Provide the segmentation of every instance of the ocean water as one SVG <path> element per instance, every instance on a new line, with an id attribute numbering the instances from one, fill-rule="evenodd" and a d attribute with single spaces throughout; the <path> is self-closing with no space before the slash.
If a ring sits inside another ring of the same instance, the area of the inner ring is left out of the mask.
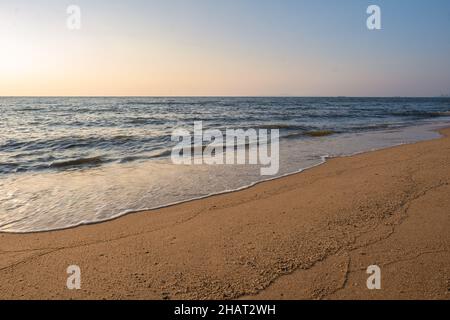
<path id="1" fill-rule="evenodd" d="M 127 213 L 164 206 L 171 204 L 246 187 L 263 180 L 297 172 L 323 163 L 327 157 L 341 156 L 439 137 L 435 130 L 450 124 L 450 98 L 196 98 L 0 98 L 0 232 L 32 232 L 64 228 L 107 220 Z M 170 140 L 173 129 L 182 128 L 192 130 L 194 122 L 202 120 L 204 129 L 249 128 L 280 128 L 280 170 L 277 176 L 265 177 L 260 175 L 260 166 L 256 165 L 173 165 L 170 160 L 170 152 L 175 143 Z M 325 130 L 333 134 L 313 138 L 312 133 Z"/>

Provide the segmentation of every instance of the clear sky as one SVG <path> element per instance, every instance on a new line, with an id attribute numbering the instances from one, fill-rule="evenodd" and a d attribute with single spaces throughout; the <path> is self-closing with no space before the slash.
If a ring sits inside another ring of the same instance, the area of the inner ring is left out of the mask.
<path id="1" fill-rule="evenodd" d="M 0 0 L 0 95 L 115 95 L 165 96 L 172 95 L 303 96 L 433 96 L 450 93 L 450 0 L 179 0 L 26 0 Z M 366 28 L 366 10 L 369 4 L 380 5 L 382 15 L 382 30 L 371 31 Z M 67 8 L 71 3 L 81 7 L 81 30 L 73 31 L 66 28 Z"/>

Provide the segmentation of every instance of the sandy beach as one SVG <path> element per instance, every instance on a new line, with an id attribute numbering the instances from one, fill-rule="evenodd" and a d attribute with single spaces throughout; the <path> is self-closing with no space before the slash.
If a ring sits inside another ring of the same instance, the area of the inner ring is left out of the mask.
<path id="1" fill-rule="evenodd" d="M 149 212 L 131 214 L 109 222 L 58 231 L 29 234 L 0 234 L 0 299 L 303 299 L 450 299 L 450 129 L 445 129 L 441 139 L 400 146 L 348 157 L 331 159 L 324 164 L 301 173 L 259 184 L 246 190 L 215 196 Z M 382 290 L 368 290 L 366 268 L 371 265 L 379 265 L 382 273 Z M 81 290 L 67 290 L 68 265 L 78 265 L 81 269 Z"/>

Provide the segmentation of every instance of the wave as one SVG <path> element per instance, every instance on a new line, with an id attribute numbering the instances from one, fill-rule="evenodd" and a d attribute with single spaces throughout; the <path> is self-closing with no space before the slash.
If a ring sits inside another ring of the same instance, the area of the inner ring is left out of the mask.
<path id="1" fill-rule="evenodd" d="M 82 158 L 52 163 L 49 167 L 52 168 L 62 168 L 71 167 L 99 165 L 105 163 L 106 161 L 100 156 L 96 156 L 98 157 Z"/>
<path id="2" fill-rule="evenodd" d="M 329 130 L 317 130 L 315 131 L 309 131 L 305 132 L 306 137 L 307 136 L 314 137 L 320 137 L 332 135 L 336 133 L 335 131 Z"/>
<path id="3" fill-rule="evenodd" d="M 152 159 L 163 158 L 170 156 L 172 152 L 172 149 L 167 149 L 163 150 L 146 155 L 142 155 L 128 156 L 124 157 L 118 161 L 120 162 L 118 163 L 126 163 L 135 161 Z"/>
<path id="4" fill-rule="evenodd" d="M 87 147 L 100 147 L 106 144 L 111 144 L 119 142 L 124 143 L 134 141 L 139 141 L 140 137 L 132 135 L 117 135 L 109 137 L 98 136 L 88 137 L 65 137 L 50 139 L 25 140 L 21 141 L 11 139 L 0 145 L 0 148 L 4 150 L 16 150 L 20 149 L 23 151 L 30 151 L 42 149 L 51 150 L 53 151 Z"/>
<path id="5" fill-rule="evenodd" d="M 159 101 L 128 101 L 127 100 L 126 105 L 133 105 L 148 106 L 157 105 L 161 106 L 174 105 L 190 105 L 188 106 L 197 105 L 204 105 L 211 104 L 222 105 L 221 101 L 206 100 L 204 101 L 185 101 L 165 100 L 161 100 Z"/>
<path id="6" fill-rule="evenodd" d="M 434 113 L 438 116 L 450 116 L 450 111 L 445 111 L 441 112 L 436 112 Z"/>
<path id="7" fill-rule="evenodd" d="M 450 115 L 450 111 L 445 111 L 441 112 L 435 111 L 423 111 L 410 110 L 406 111 L 397 111 L 391 112 L 388 114 L 394 116 L 407 117 L 428 118 L 447 116 L 449 116 Z"/>
<path id="8" fill-rule="evenodd" d="M 304 127 L 296 125 L 286 124 L 269 124 L 265 125 L 257 126 L 257 128 L 262 129 L 278 129 L 295 130 L 299 129 L 304 128 Z"/>
<path id="9" fill-rule="evenodd" d="M 294 132 L 282 136 L 281 138 L 290 139 L 304 137 L 321 137 L 328 136 L 339 133 L 339 132 L 331 130 L 311 130 L 309 131 Z"/>
<path id="10" fill-rule="evenodd" d="M 133 124 L 148 124 L 154 122 L 154 119 L 150 118 L 133 118 L 135 119 L 130 119 L 126 121 L 126 123 Z"/>
<path id="11" fill-rule="evenodd" d="M 26 112 L 30 111 L 32 112 L 39 111 L 43 111 L 47 110 L 47 108 L 41 107 L 24 107 L 22 108 L 18 108 L 13 111 L 22 112 Z"/>
<path id="12" fill-rule="evenodd" d="M 165 150 L 164 150 L 160 152 L 150 156 L 149 158 L 155 158 L 166 157 L 170 155 L 171 155 L 172 151 L 172 149 L 167 149 Z"/>
<path id="13" fill-rule="evenodd" d="M 264 129 L 269 130 L 273 129 L 288 130 L 306 130 L 310 129 L 304 126 L 292 124 L 285 124 L 281 123 L 279 124 L 259 124 L 243 126 L 238 126 L 230 127 L 230 129 L 240 129 L 244 130 L 253 129 Z"/>

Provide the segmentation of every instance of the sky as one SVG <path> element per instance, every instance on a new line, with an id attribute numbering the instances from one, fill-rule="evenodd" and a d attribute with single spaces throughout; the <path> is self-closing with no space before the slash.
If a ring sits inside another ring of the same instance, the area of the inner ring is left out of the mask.
<path id="1" fill-rule="evenodd" d="M 0 96 L 437 96 L 450 93 L 450 0 L 180 0 L 69 0 L 0 0 Z M 381 30 L 369 30 L 366 25 L 368 6 L 373 4 L 381 8 Z M 78 5 L 81 10 L 81 30 L 67 29 L 68 5 Z"/>

